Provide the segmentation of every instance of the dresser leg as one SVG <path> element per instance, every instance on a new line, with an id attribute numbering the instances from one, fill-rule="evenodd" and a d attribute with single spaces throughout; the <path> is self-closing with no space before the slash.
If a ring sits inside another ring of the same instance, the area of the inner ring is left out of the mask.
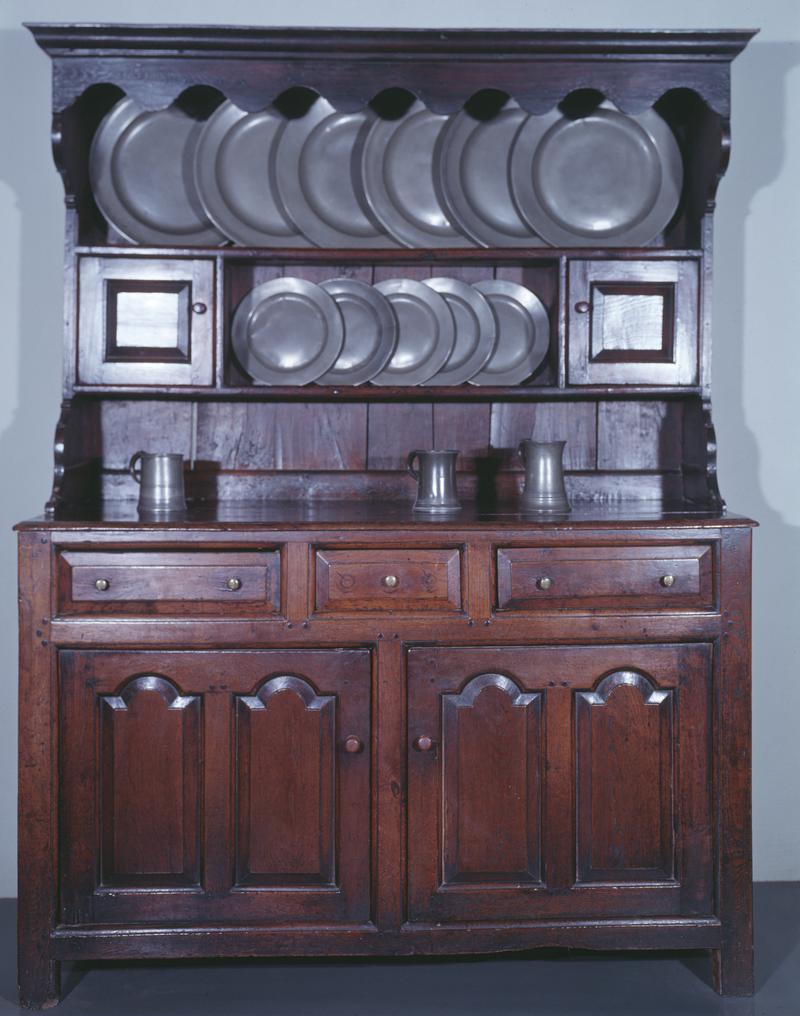
<path id="1" fill-rule="evenodd" d="M 52 1008 L 60 1003 L 60 962 L 43 959 L 37 953 L 27 954 L 20 949 L 19 962 L 19 995 L 20 1005 L 25 1008 L 38 1009 Z"/>
<path id="2" fill-rule="evenodd" d="M 719 995 L 732 997 L 751 997 L 754 993 L 753 951 L 747 942 L 729 944 L 713 952 L 712 961 L 713 986 Z"/>

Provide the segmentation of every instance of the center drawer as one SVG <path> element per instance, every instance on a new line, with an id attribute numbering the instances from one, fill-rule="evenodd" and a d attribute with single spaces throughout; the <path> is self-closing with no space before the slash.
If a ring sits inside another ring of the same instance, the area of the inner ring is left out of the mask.
<path id="1" fill-rule="evenodd" d="M 370 549 L 339 550 L 317 549 L 315 556 L 316 588 L 315 607 L 318 612 L 379 611 L 456 611 L 461 610 L 461 553 L 455 548 L 418 549 Z"/>
<path id="2" fill-rule="evenodd" d="M 661 545 L 647 545 L 498 548 L 496 557 L 497 575 L 497 607 L 502 610 L 523 610 L 574 607 L 617 609 L 661 609 L 682 608 L 709 609 L 714 606 L 713 546 L 700 544 Z"/>
<path id="3" fill-rule="evenodd" d="M 58 611 L 63 614 L 87 613 L 96 614 L 261 615 L 278 612 L 280 605 L 280 553 L 276 550 L 228 551 L 149 551 L 127 550 L 95 551 L 65 550 L 58 556 Z"/>

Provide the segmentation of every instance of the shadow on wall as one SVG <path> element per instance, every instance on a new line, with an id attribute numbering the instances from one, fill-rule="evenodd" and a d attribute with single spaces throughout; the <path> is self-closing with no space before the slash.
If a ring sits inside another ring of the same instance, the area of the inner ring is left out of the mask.
<path id="1" fill-rule="evenodd" d="M 720 187 L 720 202 L 726 210 L 724 243 L 718 227 L 715 264 L 713 387 L 715 422 L 721 449 L 720 487 L 730 509 L 749 512 L 762 526 L 754 535 L 753 641 L 754 721 L 754 835 L 756 878 L 800 878 L 800 799 L 797 782 L 781 775 L 796 772 L 800 766 L 800 746 L 795 723 L 800 705 L 800 685 L 797 681 L 797 605 L 800 600 L 800 528 L 783 521 L 777 507 L 769 503 L 760 484 L 759 447 L 769 436 L 754 434 L 747 425 L 745 391 L 745 338 L 750 359 L 758 342 L 770 362 L 768 389 L 762 380 L 757 394 L 781 408 L 797 403 L 796 375 L 780 368 L 792 358 L 797 337 L 788 294 L 796 291 L 797 280 L 790 277 L 791 253 L 797 238 L 788 231 L 756 239 L 770 262 L 770 290 L 754 291 L 752 247 L 749 279 L 745 249 L 745 223 L 757 194 L 779 178 L 786 158 L 787 138 L 786 80 L 791 69 L 800 64 L 800 43 L 759 43 L 757 38 L 734 65 L 734 126 L 731 167 Z M 745 291 L 750 292 L 750 323 L 784 308 L 784 321 L 745 337 Z M 785 468 L 796 468 L 796 435 L 787 435 Z M 797 200 L 788 183 L 784 183 L 786 198 Z"/>

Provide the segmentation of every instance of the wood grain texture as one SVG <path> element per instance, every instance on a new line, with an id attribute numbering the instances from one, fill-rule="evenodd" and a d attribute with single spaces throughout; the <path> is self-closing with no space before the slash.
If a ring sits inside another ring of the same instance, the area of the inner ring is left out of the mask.
<path id="1" fill-rule="evenodd" d="M 684 444 L 683 421 L 683 406 L 680 402 L 660 401 L 615 402 L 607 401 L 597 405 L 597 468 L 605 470 L 679 470 Z"/>
<path id="2" fill-rule="evenodd" d="M 524 468 L 517 451 L 520 441 L 529 438 L 542 442 L 566 440 L 563 461 L 567 470 L 594 470 L 597 466 L 597 406 L 594 402 L 543 403 L 493 403 L 491 418 L 491 447 L 502 455 L 504 467 L 520 471 Z"/>

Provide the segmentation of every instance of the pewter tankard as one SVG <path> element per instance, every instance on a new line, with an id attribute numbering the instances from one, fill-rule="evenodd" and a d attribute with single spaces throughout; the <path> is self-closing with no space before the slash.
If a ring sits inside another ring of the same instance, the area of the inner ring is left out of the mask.
<path id="1" fill-rule="evenodd" d="M 136 482 L 140 484 L 140 490 L 138 506 L 140 511 L 152 512 L 157 511 L 180 511 L 186 509 L 183 474 L 183 456 L 177 453 L 150 453 L 139 451 L 132 456 L 129 465 L 129 472 Z M 141 466 L 137 468 L 139 461 Z"/>
<path id="2" fill-rule="evenodd" d="M 418 481 L 418 492 L 413 507 L 413 511 L 431 513 L 445 513 L 459 511 L 461 506 L 457 496 L 455 463 L 459 452 L 455 450 L 414 450 L 409 455 L 407 461 L 408 472 Z M 414 459 L 418 459 L 419 469 L 414 469 Z"/>
<path id="3" fill-rule="evenodd" d="M 526 439 L 520 443 L 518 450 L 525 466 L 525 485 L 521 500 L 522 511 L 563 513 L 571 511 L 565 488 L 563 468 L 563 452 L 566 441 L 542 442 Z"/>

